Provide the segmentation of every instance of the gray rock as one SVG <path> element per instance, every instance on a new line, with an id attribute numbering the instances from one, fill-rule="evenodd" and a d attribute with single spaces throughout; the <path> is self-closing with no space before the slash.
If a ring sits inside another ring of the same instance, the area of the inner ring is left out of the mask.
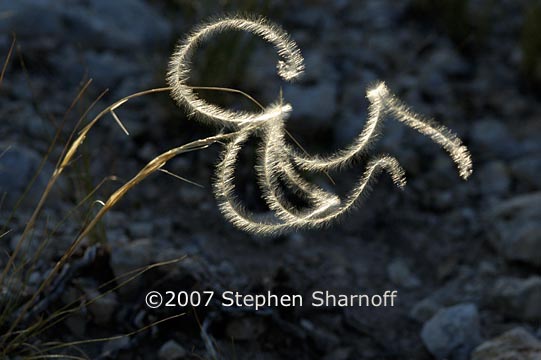
<path id="1" fill-rule="evenodd" d="M 340 347 L 325 355 L 326 356 L 322 359 L 325 360 L 344 360 L 351 359 L 352 355 L 353 349 L 348 347 Z"/>
<path id="2" fill-rule="evenodd" d="M 526 321 L 541 321 L 541 277 L 537 276 L 532 276 L 526 279 L 514 278 L 502 278 L 497 280 L 490 295 L 492 301 L 502 314 L 514 319 Z"/>
<path id="3" fill-rule="evenodd" d="M 0 306 L 4 308 L 17 297 L 21 297 L 23 294 L 27 293 L 28 287 L 23 279 L 18 275 L 12 273 L 10 274 L 8 273 L 9 276 L 7 280 L 0 290 Z"/>
<path id="4" fill-rule="evenodd" d="M 69 330 L 71 334 L 80 338 L 84 337 L 86 332 L 86 326 L 87 322 L 85 316 L 81 314 L 77 313 L 76 313 L 66 318 L 65 323 L 66 326 Z"/>
<path id="5" fill-rule="evenodd" d="M 334 131 L 334 137 L 335 143 L 339 144 L 344 147 L 352 143 L 357 136 L 361 133 L 366 120 L 366 114 L 355 114 L 349 111 L 345 113 L 341 114 L 339 118 L 335 124 Z"/>
<path id="6" fill-rule="evenodd" d="M 33 236 L 26 236 L 22 243 L 20 244 L 22 233 L 9 233 L 5 235 L 11 240 L 9 241 L 11 250 L 14 251 L 18 247 L 26 253 L 35 253 L 39 249 L 40 245 L 40 238 Z"/>
<path id="7" fill-rule="evenodd" d="M 380 134 L 381 147 L 383 151 L 395 154 L 400 157 L 402 162 L 402 157 L 409 151 L 408 146 L 404 146 L 404 144 L 408 144 L 409 139 L 408 134 L 405 127 L 397 121 L 391 118 L 390 121 L 386 121 L 383 125 L 380 131 L 381 135 Z"/>
<path id="8" fill-rule="evenodd" d="M 176 157 L 171 160 L 168 164 L 172 172 L 181 175 L 186 175 L 190 173 L 190 171 L 193 171 L 192 164 L 192 162 L 188 159 L 184 157 Z"/>
<path id="9" fill-rule="evenodd" d="M 367 39 L 366 44 L 370 49 L 370 51 L 359 52 L 359 59 L 362 63 L 379 71 L 384 71 L 384 69 L 388 69 L 391 63 L 395 61 L 396 57 L 396 45 L 395 36 L 386 32 L 379 32 L 373 34 Z M 402 61 L 405 59 L 399 59 Z"/>
<path id="10" fill-rule="evenodd" d="M 68 305 L 77 302 L 79 299 L 81 294 L 80 294 L 79 290 L 78 290 L 73 287 L 69 287 L 63 291 L 61 297 L 62 302 L 66 305 Z M 48 275 L 49 274 L 44 274 L 44 279 L 46 275 Z"/>
<path id="11" fill-rule="evenodd" d="M 323 352 L 327 352 L 331 350 L 336 348 L 341 342 L 339 337 L 335 334 L 329 331 L 323 327 L 307 319 L 303 319 L 299 321 L 301 328 L 306 331 L 306 335 L 311 338 L 314 343 L 317 344 L 317 348 L 322 350 Z"/>
<path id="12" fill-rule="evenodd" d="M 65 319 L 65 324 L 72 334 L 79 337 L 83 337 L 86 332 L 87 320 L 82 312 L 80 313 L 76 313 L 70 316 Z M 68 287 L 68 288 L 64 290 L 61 296 L 62 302 L 67 305 L 71 305 L 78 302 L 80 295 L 79 291 L 72 287 Z"/>
<path id="13" fill-rule="evenodd" d="M 317 48 L 303 54 L 305 58 L 305 71 L 303 74 L 301 81 L 304 82 L 310 83 L 310 82 L 314 83 L 326 80 L 336 81 L 338 77 L 335 70 L 330 63 L 330 59 L 324 56 L 325 53 L 323 49 L 317 49 Z"/>
<path id="14" fill-rule="evenodd" d="M 541 342 L 523 328 L 517 327 L 495 338 L 485 342 L 477 347 L 472 355 L 472 360 L 538 360 L 541 356 Z"/>
<path id="15" fill-rule="evenodd" d="M 129 230 L 130 234 L 135 238 L 150 238 L 152 235 L 154 227 L 152 223 L 148 221 L 144 221 L 140 222 L 135 222 L 131 224 L 130 223 Z"/>
<path id="16" fill-rule="evenodd" d="M 50 122 L 49 122 L 37 113 L 35 108 L 31 104 L 31 100 L 26 101 L 19 101 L 9 102 L 2 106 L 3 116 L 10 119 L 10 123 L 17 132 L 24 132 L 36 139 L 48 139 L 54 134 L 54 129 Z M 14 97 L 21 99 L 20 94 L 14 94 Z"/>
<path id="17" fill-rule="evenodd" d="M 313 7 L 303 7 L 302 11 L 288 12 L 286 13 L 292 15 L 287 18 L 288 22 L 293 23 L 296 27 L 319 28 L 324 27 L 329 20 L 329 16 L 322 12 L 318 9 Z"/>
<path id="18" fill-rule="evenodd" d="M 479 264 L 478 269 L 478 273 L 481 275 L 489 276 L 493 276 L 497 274 L 498 272 L 498 264 L 492 261 L 486 260 L 482 260 Z"/>
<path id="19" fill-rule="evenodd" d="M 128 139 L 133 138 L 137 138 L 147 136 L 150 130 L 142 120 L 141 122 L 141 111 L 135 109 L 123 108 L 115 111 L 115 112 L 131 136 L 123 136 L 124 134 L 115 121 L 108 122 L 108 126 L 113 129 L 114 132 L 119 135 L 121 141 L 126 142 L 126 146 L 127 148 L 129 143 Z M 151 158 L 143 158 L 146 160 L 151 160 Z M 156 152 L 154 155 L 158 155 Z"/>
<path id="20" fill-rule="evenodd" d="M 262 318 L 255 318 L 243 317 L 245 318 L 234 319 L 227 324 L 226 331 L 227 335 L 232 339 L 241 341 L 246 340 L 253 340 L 262 334 L 265 330 L 265 325 L 263 322 Z"/>
<path id="21" fill-rule="evenodd" d="M 0 175 L 0 194 L 6 194 L 3 206 L 3 208 L 11 209 L 23 194 L 26 188 L 39 168 L 42 158 L 38 153 L 28 148 L 18 145 L 9 145 L 5 143 L 0 143 Z M 52 172 L 52 167 L 47 163 L 39 174 L 26 196 L 22 204 L 25 206 L 34 206 L 43 191 Z"/>
<path id="22" fill-rule="evenodd" d="M 420 322 L 425 322 L 431 318 L 442 306 L 433 299 L 429 297 L 424 299 L 423 299 L 415 304 L 411 310 L 409 314 L 411 318 Z"/>
<path id="23" fill-rule="evenodd" d="M 98 88 L 108 88 L 117 86 L 123 78 L 130 77 L 130 76 L 137 77 L 145 71 L 134 63 L 109 51 L 102 52 L 88 51 L 84 54 L 86 69 L 88 74 L 93 80 Z"/>
<path id="24" fill-rule="evenodd" d="M 433 97 L 438 98 L 451 98 L 452 94 L 450 86 L 446 76 L 438 69 L 437 69 L 432 66 L 427 67 L 429 68 L 424 69 L 420 75 L 419 82 L 420 89 L 426 94 Z"/>
<path id="25" fill-rule="evenodd" d="M 340 105 L 342 108 L 342 113 L 350 112 L 349 116 L 353 117 L 353 121 L 356 126 L 356 130 L 355 133 L 357 134 L 366 121 L 369 102 L 366 98 L 366 93 L 374 84 L 378 84 L 378 78 L 377 74 L 367 69 L 363 69 L 362 73 L 358 74 L 355 78 L 349 79 L 340 83 L 339 89 L 340 93 Z"/>
<path id="26" fill-rule="evenodd" d="M 146 142 L 142 147 L 138 149 L 137 153 L 140 157 L 146 161 L 149 161 L 157 156 L 159 153 L 154 144 L 150 142 Z"/>
<path id="27" fill-rule="evenodd" d="M 0 1 L 0 13 L 9 14 L 0 24 L 0 32 L 5 33 L 16 32 L 19 39 L 29 39 L 38 44 L 45 38 L 64 39 L 69 42 L 84 44 L 86 48 L 92 47 L 97 48 L 118 49 L 130 51 L 168 46 L 171 32 L 171 27 L 168 22 L 149 5 L 141 0 L 97 0 L 74 3 L 70 0 L 22 0 L 18 1 Z"/>
<path id="28" fill-rule="evenodd" d="M 353 65 L 357 63 L 354 59 L 362 58 L 364 54 L 356 47 L 352 47 L 351 44 L 361 44 L 365 42 L 366 38 L 364 33 L 358 29 L 352 28 L 343 28 L 338 32 L 331 31 L 324 34 L 320 41 L 324 48 L 329 49 L 333 49 L 333 55 L 344 56 L 346 61 L 340 62 L 340 72 L 349 76 L 359 71 L 359 66 Z M 367 70 L 363 66 L 363 70 Z"/>
<path id="29" fill-rule="evenodd" d="M 450 44 L 445 44 L 448 46 L 441 46 L 435 49 L 430 55 L 428 62 L 432 68 L 437 69 L 447 75 L 451 75 L 456 76 L 463 75 L 467 73 L 469 69 L 469 63 L 463 58 L 462 58 L 458 52 L 454 51 L 454 47 Z"/>
<path id="30" fill-rule="evenodd" d="M 0 33 L 16 33 L 19 39 L 32 36 L 38 36 L 42 38 L 48 36 L 52 37 L 61 36 L 64 29 L 61 15 L 54 1 L 34 0 L 26 0 L 14 1 L 4 0 L 0 2 L 0 13 L 7 14 L 0 23 Z"/>
<path id="31" fill-rule="evenodd" d="M 110 292 L 104 295 L 93 289 L 85 290 L 88 300 L 92 302 L 88 305 L 88 309 L 92 315 L 95 323 L 101 325 L 106 325 L 110 323 L 112 319 L 114 313 L 118 305 L 116 294 L 112 292 Z"/>
<path id="32" fill-rule="evenodd" d="M 178 191 L 182 200 L 182 206 L 197 206 L 201 205 L 204 201 L 206 196 L 206 190 L 196 186 L 192 184 L 180 184 Z"/>
<path id="33" fill-rule="evenodd" d="M 140 85 L 146 80 L 145 74 L 149 69 L 143 69 L 139 63 L 131 56 L 123 56 L 116 52 L 105 50 L 107 51 L 85 48 L 84 52 L 75 47 L 68 46 L 64 46 L 50 55 L 48 58 L 57 73 L 61 76 L 63 80 L 69 84 L 73 84 L 86 76 L 92 78 L 94 86 L 99 89 L 106 88 L 114 88 L 116 96 L 117 89 L 125 78 L 136 79 Z"/>
<path id="34" fill-rule="evenodd" d="M 398 285 L 408 289 L 417 288 L 421 285 L 421 281 L 419 279 L 416 275 L 412 273 L 406 262 L 400 259 L 396 259 L 388 265 L 387 270 L 388 275 L 392 282 Z"/>
<path id="35" fill-rule="evenodd" d="M 70 36 L 79 41 L 84 40 L 87 46 L 111 49 L 134 50 L 154 48 L 163 44 L 169 40 L 170 26 L 153 8 L 143 1 L 139 0 L 123 0 L 117 1 L 97 0 L 78 6 L 63 6 L 62 13 L 70 31 Z M 137 26 L 133 25 L 136 19 Z"/>
<path id="36" fill-rule="evenodd" d="M 123 246 L 113 249 L 110 260 L 112 269 L 116 277 L 123 275 L 130 271 L 150 264 L 153 259 L 153 247 L 151 241 L 148 239 L 138 239 Z"/>
<path id="37" fill-rule="evenodd" d="M 129 223 L 129 219 L 126 213 L 121 211 L 117 211 L 114 209 L 112 209 L 107 212 L 107 216 L 103 219 L 104 223 L 109 227 L 125 227 L 125 224 Z"/>
<path id="38" fill-rule="evenodd" d="M 246 85 L 249 93 L 255 93 L 260 94 L 256 98 L 264 103 L 265 101 L 269 102 L 276 101 L 279 97 L 280 86 L 282 86 L 281 80 L 277 74 L 277 60 L 274 54 L 274 49 L 256 47 L 249 56 L 246 66 L 243 71 L 243 75 L 242 84 Z M 265 87 L 261 85 L 265 83 Z"/>
<path id="39" fill-rule="evenodd" d="M 309 87 L 291 85 L 284 87 L 284 95 L 285 101 L 291 104 L 293 108 L 291 116 L 294 122 L 296 120 L 301 124 L 303 128 L 315 129 L 322 128 L 331 128 L 333 125 L 332 118 L 336 111 L 336 103 L 337 89 L 335 84 L 330 82 L 325 82 Z"/>
<path id="40" fill-rule="evenodd" d="M 182 272 L 182 269 L 185 269 L 183 262 L 191 263 L 193 260 L 189 258 L 183 259 L 187 255 L 186 251 L 174 248 L 164 247 L 156 256 L 155 262 L 162 263 L 169 262 L 169 265 L 161 265 L 160 270 L 167 274 L 171 274 L 175 271 Z M 191 265 L 187 265 L 188 268 Z M 179 260 L 178 262 L 174 260 Z M 186 271 L 189 273 L 189 270 Z"/>
<path id="41" fill-rule="evenodd" d="M 129 348 L 130 344 L 130 338 L 126 336 L 126 337 L 117 338 L 113 340 L 107 341 L 103 346 L 102 350 L 104 354 L 111 353 L 118 351 L 125 348 Z"/>
<path id="42" fill-rule="evenodd" d="M 509 200 L 502 202 L 493 208 L 486 216 L 489 233 L 491 242 L 494 246 L 506 259 L 516 261 L 522 261 L 537 266 L 541 265 L 541 192 L 537 192 L 515 197 Z"/>
<path id="43" fill-rule="evenodd" d="M 159 360 L 176 360 L 185 358 L 188 352 L 179 344 L 173 340 L 169 340 L 161 347 L 158 353 Z"/>
<path id="44" fill-rule="evenodd" d="M 502 161 L 492 161 L 482 166 L 477 174 L 477 178 L 482 193 L 488 196 L 498 196 L 507 194 L 510 188 L 511 181 L 507 167 Z"/>
<path id="45" fill-rule="evenodd" d="M 483 119 L 475 122 L 471 128 L 472 144 L 472 148 L 477 148 L 480 155 L 485 158 L 497 157 L 498 158 L 506 158 L 512 153 L 516 143 L 512 137 L 508 128 L 502 122 L 491 119 Z"/>
<path id="46" fill-rule="evenodd" d="M 522 158 L 516 161 L 511 164 L 511 173 L 518 181 L 526 186 L 531 189 L 536 190 L 541 190 L 541 153 L 533 156 Z"/>
<path id="47" fill-rule="evenodd" d="M 443 359 L 464 360 L 468 359 L 473 348 L 478 345 L 481 339 L 480 332 L 479 316 L 476 306 L 470 303 L 465 303 L 442 309 L 435 314 L 429 321 L 424 324 L 421 333 L 422 340 L 432 355 L 437 359 Z"/>
<path id="48" fill-rule="evenodd" d="M 401 2 L 396 2 L 390 3 L 379 1 L 367 1 L 362 3 L 362 6 L 353 6 L 360 3 L 350 2 L 350 6 L 345 14 L 344 20 L 348 24 L 362 26 L 365 28 L 369 26 L 376 29 L 388 29 L 396 18 L 404 8 L 406 4 Z"/>

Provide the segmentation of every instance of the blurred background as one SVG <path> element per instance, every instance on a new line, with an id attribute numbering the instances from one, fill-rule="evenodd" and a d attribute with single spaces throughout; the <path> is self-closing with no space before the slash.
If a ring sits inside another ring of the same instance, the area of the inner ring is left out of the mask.
<path id="1" fill-rule="evenodd" d="M 150 359 L 470 359 L 541 359 L 541 103 L 541 3 L 536 0 L 364 0 L 300 1 L 255 0 L 0 0 L 0 58 L 6 58 L 15 37 L 16 41 L 0 87 L 0 221 L 10 232 L 0 238 L 2 267 L 6 263 L 78 119 L 103 91 L 109 89 L 83 121 L 118 99 L 135 92 L 164 86 L 168 61 L 176 43 L 201 21 L 228 13 L 260 14 L 281 25 L 298 44 L 306 60 L 306 76 L 296 84 L 285 84 L 275 73 L 275 50 L 255 36 L 234 32 L 216 36 L 201 46 L 195 54 L 191 85 L 222 86 L 243 90 L 265 105 L 277 99 L 280 89 L 294 109 L 286 127 L 310 153 L 326 154 L 349 144 L 362 129 L 367 112 L 366 88 L 380 79 L 412 108 L 457 132 L 473 154 L 474 173 L 467 182 L 461 180 L 449 156 L 427 138 L 391 119 L 386 121 L 372 154 L 387 153 L 396 156 L 407 172 L 408 185 L 400 192 L 384 174 L 358 210 L 324 230 L 296 232 L 275 238 L 257 238 L 236 229 L 221 216 L 212 193 L 213 172 L 220 153 L 220 145 L 181 156 L 167 165 L 167 170 L 203 185 L 203 189 L 165 174 L 154 175 L 132 190 L 89 236 L 88 244 L 100 244 L 97 258 L 74 274 L 47 313 L 81 295 L 95 298 L 99 285 L 135 268 L 186 255 L 180 263 L 151 270 L 133 282 L 110 293 L 34 340 L 65 342 L 127 334 L 157 320 L 186 310 L 187 314 L 134 336 L 79 346 L 87 358 Z M 131 101 L 115 111 L 131 135 L 126 136 L 111 117 L 102 120 L 90 133 L 79 154 L 45 206 L 26 251 L 32 255 L 44 239 L 50 240 L 33 266 L 34 279 L 40 279 L 61 256 L 101 201 L 154 157 L 167 149 L 223 130 L 195 122 L 163 92 Z M 400 292 L 395 308 L 275 308 L 260 312 L 227 310 L 221 307 L 149 310 L 143 303 L 148 290 L 189 290 L 193 289 L 304 294 L 307 299 L 314 289 L 340 293 L 381 293 L 392 288 Z M 258 139 L 244 148 L 238 175 L 239 196 L 253 211 L 265 211 L 253 172 Z M 226 107 L 250 110 L 255 106 L 237 95 L 206 91 L 199 96 Z M 337 193 L 344 195 L 362 173 L 366 158 L 351 169 L 334 175 Z M 15 284 L 30 295 L 37 286 L 30 278 Z M 93 80 L 69 114 L 67 110 L 87 80 Z M 87 199 L 93 188 L 112 175 L 119 179 L 108 181 Z M 75 205 L 86 199 L 65 222 L 61 222 Z M 313 177 L 315 182 L 330 185 L 325 177 Z M 32 186 L 24 191 L 39 169 Z"/>

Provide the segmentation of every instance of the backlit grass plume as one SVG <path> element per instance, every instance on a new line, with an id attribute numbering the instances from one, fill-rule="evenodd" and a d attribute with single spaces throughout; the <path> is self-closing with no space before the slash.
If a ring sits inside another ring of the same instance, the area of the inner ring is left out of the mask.
<path id="1" fill-rule="evenodd" d="M 163 168 L 171 159 L 187 152 L 204 149 L 214 144 L 223 144 L 224 148 L 221 160 L 216 169 L 214 193 L 224 216 L 239 228 L 255 234 L 274 235 L 296 229 L 313 228 L 329 224 L 356 206 L 381 172 L 386 172 L 398 187 L 405 186 L 405 173 L 396 159 L 388 155 L 377 155 L 369 159 L 363 173 L 348 194 L 343 198 L 307 180 L 301 172 L 323 172 L 338 170 L 353 164 L 356 157 L 368 156 L 367 151 L 375 139 L 383 118 L 392 117 L 432 139 L 445 150 L 456 164 L 461 177 L 466 180 L 473 170 L 469 152 L 456 135 L 445 127 L 416 114 L 396 98 L 382 82 L 367 90 L 369 112 L 364 128 L 350 146 L 327 157 L 312 156 L 291 145 L 286 138 L 292 136 L 285 130 L 285 123 L 294 109 L 279 95 L 275 102 L 265 107 L 243 92 L 233 89 L 189 86 L 188 82 L 191 70 L 190 59 L 199 44 L 220 32 L 232 30 L 248 31 L 269 42 L 276 49 L 279 59 L 277 67 L 278 74 L 286 81 L 293 81 L 301 76 L 304 70 L 303 58 L 295 42 L 279 27 L 261 18 L 230 17 L 208 23 L 200 27 L 178 46 L 171 59 L 167 79 L 169 86 L 142 91 L 125 97 L 106 107 L 77 133 L 74 129 L 37 204 L 4 268 L 0 273 L 0 289 L 8 288 L 12 278 L 24 270 L 25 243 L 30 237 L 51 191 L 66 168 L 72 165 L 81 146 L 95 125 L 109 115 L 128 133 L 115 111 L 135 98 L 161 92 L 170 92 L 177 103 L 183 106 L 198 120 L 219 125 L 231 131 L 190 142 L 168 150 L 155 157 L 99 204 L 103 205 L 88 222 L 84 224 L 73 241 L 31 295 L 23 298 L 20 293 L 10 297 L 0 316 L 0 359 L 10 354 L 27 354 L 35 350 L 35 346 L 27 346 L 36 335 L 58 322 L 57 316 L 64 316 L 65 312 L 50 315 L 46 310 L 52 302 L 48 297 L 64 270 L 68 269 L 76 251 L 100 221 L 132 188 L 159 171 L 170 173 Z M 263 214 L 251 214 L 236 197 L 235 172 L 241 147 L 251 138 L 259 138 L 258 161 L 256 168 L 257 182 L 270 211 Z M 259 106 L 260 112 L 233 111 L 207 102 L 196 95 L 196 89 L 227 91 L 241 93 Z M 60 357 L 49 352 L 57 349 L 59 345 L 42 350 L 34 359 Z M 91 79 L 84 84 L 65 115 L 77 104 L 91 83 Z M 102 92 L 80 117 L 77 127 L 106 92 Z M 305 206 L 300 207 L 289 200 L 292 193 L 305 201 Z M 91 198 L 102 182 L 85 199 Z M 5 66 L 0 75 L 0 85 L 4 74 Z M 80 341 L 65 346 L 80 345 Z M 0 230 L 0 238 L 6 234 Z"/>
<path id="2" fill-rule="evenodd" d="M 327 157 L 311 156 L 300 152 L 287 142 L 284 125 L 293 108 L 281 99 L 255 113 L 228 110 L 209 103 L 198 97 L 187 83 L 190 71 L 190 56 L 200 42 L 219 32 L 230 30 L 241 30 L 250 32 L 271 43 L 277 50 L 280 59 L 277 65 L 278 73 L 285 81 L 293 81 L 302 75 L 304 68 L 302 56 L 296 44 L 280 27 L 260 18 L 230 17 L 203 25 L 179 45 L 171 60 L 167 78 L 172 90 L 172 97 L 198 119 L 223 125 L 237 130 L 225 146 L 221 162 L 217 165 L 214 189 L 220 208 L 227 219 L 241 229 L 258 234 L 276 234 L 290 229 L 315 227 L 327 224 L 352 208 L 367 190 L 379 172 L 386 171 L 398 187 L 405 186 L 404 171 L 395 158 L 387 155 L 376 157 L 368 163 L 364 173 L 347 196 L 343 199 L 304 179 L 299 170 L 318 172 L 339 169 L 351 164 L 353 159 L 365 153 L 370 144 L 375 140 L 379 125 L 385 116 L 391 116 L 408 126 L 429 137 L 447 151 L 457 166 L 461 177 L 467 179 L 473 170 L 469 152 L 456 135 L 445 127 L 418 115 L 392 95 L 383 82 L 367 90 L 367 97 L 370 102 L 367 121 L 363 130 L 350 146 Z M 234 178 L 238 154 L 243 144 L 253 135 L 263 139 L 259 151 L 259 163 L 256 167 L 259 187 L 267 204 L 273 215 L 269 217 L 265 214 L 251 214 L 236 200 Z M 307 201 L 309 209 L 300 209 L 287 200 L 283 186 Z"/>
<path id="3" fill-rule="evenodd" d="M 199 98 L 194 94 L 193 89 L 187 83 L 191 69 L 190 57 L 199 43 L 220 32 L 227 30 L 244 30 L 259 36 L 273 45 L 281 58 L 278 63 L 278 73 L 285 81 L 290 81 L 299 77 L 304 70 L 303 59 L 297 46 L 282 29 L 262 18 L 252 19 L 232 17 L 219 20 L 199 27 L 195 32 L 179 45 L 172 57 L 167 77 L 168 82 L 172 88 L 172 97 L 180 104 L 186 106 L 192 114 L 198 115 L 200 119 L 225 125 L 236 128 L 255 122 L 262 122 L 279 117 L 281 112 L 290 108 L 288 106 L 281 108 L 275 106 L 271 106 L 263 109 L 261 113 L 251 113 L 229 110 L 209 103 Z"/>

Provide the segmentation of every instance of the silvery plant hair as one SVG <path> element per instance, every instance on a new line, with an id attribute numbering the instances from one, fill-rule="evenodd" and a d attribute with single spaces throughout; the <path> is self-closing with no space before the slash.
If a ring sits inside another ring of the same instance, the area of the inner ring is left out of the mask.
<path id="1" fill-rule="evenodd" d="M 294 109 L 279 96 L 275 102 L 258 112 L 234 111 L 210 103 L 198 97 L 188 83 L 191 67 L 190 58 L 198 45 L 218 33 L 231 30 L 247 31 L 270 43 L 276 49 L 279 59 L 277 66 L 278 75 L 286 81 L 293 81 L 299 78 L 304 70 L 304 61 L 298 46 L 283 29 L 263 18 L 233 16 L 212 21 L 199 27 L 179 44 L 170 61 L 167 77 L 173 99 L 199 121 L 218 124 L 233 130 L 235 135 L 225 144 L 221 160 L 217 166 L 214 187 L 214 193 L 224 216 L 240 229 L 260 235 L 274 235 L 296 229 L 313 228 L 327 225 L 356 206 L 361 198 L 367 193 L 381 171 L 388 173 L 395 184 L 401 188 L 406 184 L 405 172 L 396 159 L 388 155 L 379 155 L 368 161 L 364 172 L 344 199 L 305 179 L 300 172 L 324 172 L 342 169 L 353 164 L 355 159 L 364 155 L 375 140 L 381 123 L 385 117 L 392 117 L 431 139 L 447 151 L 455 163 L 462 178 L 467 179 L 472 172 L 472 161 L 468 150 L 454 133 L 444 126 L 418 115 L 393 95 L 382 81 L 367 89 L 366 95 L 369 102 L 368 117 L 363 129 L 350 146 L 325 157 L 309 155 L 298 150 L 286 141 L 285 122 Z M 244 143 L 253 136 L 261 138 L 256 169 L 259 187 L 271 213 L 252 214 L 236 198 L 234 177 L 240 151 Z M 299 208 L 286 199 L 288 192 L 293 192 L 306 201 L 307 207 Z"/>

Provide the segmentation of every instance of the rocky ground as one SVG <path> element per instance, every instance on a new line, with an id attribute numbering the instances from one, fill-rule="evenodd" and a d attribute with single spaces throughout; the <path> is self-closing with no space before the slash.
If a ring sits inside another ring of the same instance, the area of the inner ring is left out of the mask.
<path id="1" fill-rule="evenodd" d="M 526 15 L 534 5 L 529 1 L 459 1 L 466 10 L 445 1 L 436 7 L 419 0 L 310 1 L 210 2 L 121 0 L 109 1 L 0 0 L 0 54 L 7 54 L 15 33 L 17 45 L 0 88 L 0 189 L 5 195 L 1 209 L 3 224 L 44 157 L 61 122 L 67 122 L 57 145 L 7 227 L 12 231 L 0 238 L 3 253 L 9 253 L 14 247 L 78 117 L 105 88 L 110 89 L 91 114 L 127 94 L 164 85 L 168 59 L 176 41 L 201 20 L 224 11 L 248 10 L 264 13 L 287 29 L 306 57 L 306 77 L 297 85 L 282 84 L 276 75 L 274 51 L 261 42 L 235 38 L 218 39 L 198 54 L 194 84 L 240 88 L 265 103 L 273 102 L 282 86 L 285 99 L 294 106 L 288 128 L 311 153 L 325 153 L 347 145 L 362 129 L 367 107 L 365 88 L 379 79 L 415 109 L 456 131 L 472 152 L 475 172 L 467 183 L 460 179 L 448 155 L 428 139 L 392 120 L 387 121 L 374 152 L 395 155 L 407 171 L 408 185 L 399 192 L 384 175 L 360 208 L 342 221 L 323 230 L 298 232 L 276 238 L 257 238 L 236 229 L 221 216 L 212 193 L 213 170 L 219 158 L 219 145 L 175 159 L 167 170 L 204 185 L 202 189 L 161 173 L 140 184 L 113 210 L 72 261 L 73 272 L 61 284 L 60 292 L 42 312 L 47 314 L 81 296 L 94 299 L 100 292 L 99 285 L 135 268 L 187 255 L 182 261 L 148 271 L 133 282 L 103 296 L 34 341 L 36 346 L 49 339 L 63 342 L 128 334 L 157 320 L 186 311 L 186 315 L 132 336 L 81 346 L 89 358 L 152 359 L 222 358 L 227 359 L 541 359 L 541 110 L 535 74 L 523 70 L 528 47 L 523 44 Z M 91 131 L 82 152 L 50 198 L 25 251 L 33 256 L 44 239 L 49 240 L 27 279 L 15 279 L 2 289 L 2 296 L 19 287 L 29 295 L 69 245 L 96 204 L 87 206 L 57 227 L 69 210 L 106 176 L 114 175 L 125 181 L 152 158 L 171 147 L 215 133 L 217 129 L 195 123 L 163 93 L 130 102 L 116 112 L 131 133 L 127 138 L 110 117 Z M 261 311 L 226 309 L 213 302 L 208 308 L 147 309 L 143 299 L 148 290 L 236 290 L 246 293 L 276 292 L 309 295 L 316 289 L 340 293 L 382 293 L 391 288 L 399 291 L 398 304 L 392 308 L 274 308 Z M 254 209 L 264 210 L 250 166 L 255 145 L 247 147 L 239 177 L 240 196 Z M 332 175 L 337 181 L 337 192 L 344 193 L 363 170 L 359 167 Z M 85 79 L 94 80 L 72 113 L 63 116 Z M 120 183 L 110 181 L 91 200 L 105 199 Z M 212 99 L 234 106 L 250 106 L 221 95 Z"/>

